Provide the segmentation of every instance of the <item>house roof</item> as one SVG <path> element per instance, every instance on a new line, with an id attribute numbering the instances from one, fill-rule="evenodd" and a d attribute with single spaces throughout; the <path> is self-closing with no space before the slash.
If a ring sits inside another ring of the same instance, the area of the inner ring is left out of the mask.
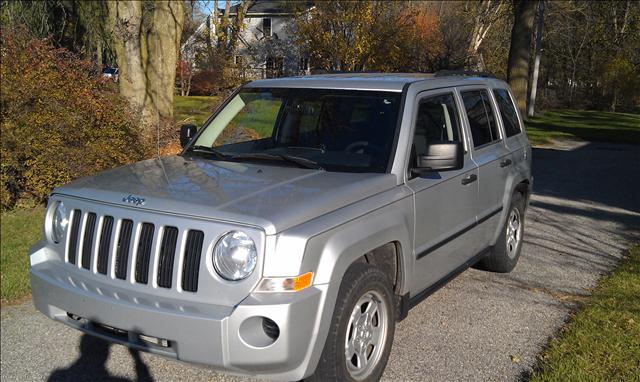
<path id="1" fill-rule="evenodd" d="M 274 16 L 279 15 L 292 15 L 296 9 L 305 8 L 307 9 L 313 6 L 313 1 L 301 1 L 293 3 L 294 2 L 283 0 L 254 0 L 247 10 L 247 17 L 258 16 L 266 16 L 270 15 Z M 230 7 L 230 16 L 237 15 L 237 11 L 241 4 L 240 3 Z M 220 13 L 224 13 L 223 9 Z"/>

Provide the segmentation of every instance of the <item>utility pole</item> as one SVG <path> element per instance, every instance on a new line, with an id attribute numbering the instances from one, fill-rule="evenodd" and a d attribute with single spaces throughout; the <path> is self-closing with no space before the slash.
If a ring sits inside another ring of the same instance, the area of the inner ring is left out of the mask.
<path id="1" fill-rule="evenodd" d="M 537 85 L 539 73 L 539 69 L 541 54 L 541 42 L 544 23 L 544 0 L 539 1 L 538 16 L 538 22 L 537 26 L 536 35 L 535 56 L 530 96 L 527 114 L 528 117 L 533 117 L 535 112 L 535 104 L 537 92 Z"/>

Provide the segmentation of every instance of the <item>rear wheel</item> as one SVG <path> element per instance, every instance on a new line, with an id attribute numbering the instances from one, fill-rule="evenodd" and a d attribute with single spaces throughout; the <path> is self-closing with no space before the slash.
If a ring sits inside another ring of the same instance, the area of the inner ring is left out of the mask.
<path id="1" fill-rule="evenodd" d="M 379 380 L 387 363 L 392 344 L 395 327 L 395 302 L 390 280 L 386 274 L 376 267 L 365 263 L 356 263 L 350 267 L 344 276 L 337 300 L 329 334 L 315 374 L 308 379 L 312 381 L 336 380 L 341 381 L 372 381 Z"/>
<path id="2" fill-rule="evenodd" d="M 514 269 L 518 261 L 522 246 L 524 230 L 525 202 L 523 195 L 517 191 L 513 196 L 506 220 L 500 236 L 497 241 L 490 254 L 481 261 L 477 266 L 482 269 L 495 272 L 506 273 Z"/>

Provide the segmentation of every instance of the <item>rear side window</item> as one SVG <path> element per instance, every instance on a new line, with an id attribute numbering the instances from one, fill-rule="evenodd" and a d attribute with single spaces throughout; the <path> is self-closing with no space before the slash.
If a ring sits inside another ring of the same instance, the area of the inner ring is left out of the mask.
<path id="1" fill-rule="evenodd" d="M 505 89 L 494 89 L 493 92 L 497 102 L 498 107 L 504 127 L 506 136 L 509 137 L 519 134 L 521 130 L 515 107 L 508 93 Z"/>
<path id="2" fill-rule="evenodd" d="M 485 90 L 476 90 L 461 93 L 470 126 L 474 147 L 478 147 L 496 141 L 500 139 L 497 128 L 495 116 L 490 104 L 488 92 Z"/>
<path id="3" fill-rule="evenodd" d="M 419 105 L 416 122 L 414 138 L 414 155 L 424 155 L 426 152 L 426 145 L 430 143 L 443 142 L 460 142 L 458 113 L 454 98 L 452 94 L 444 94 L 442 95 L 434 96 L 421 100 Z"/>

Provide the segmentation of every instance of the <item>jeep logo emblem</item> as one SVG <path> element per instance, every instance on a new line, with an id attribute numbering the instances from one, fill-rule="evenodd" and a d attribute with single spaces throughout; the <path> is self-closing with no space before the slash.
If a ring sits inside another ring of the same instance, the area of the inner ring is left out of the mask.
<path id="1" fill-rule="evenodd" d="M 141 206 L 145 204 L 146 200 L 146 199 L 129 194 L 128 196 L 122 198 L 122 201 L 126 203 L 132 204 L 136 206 Z"/>

